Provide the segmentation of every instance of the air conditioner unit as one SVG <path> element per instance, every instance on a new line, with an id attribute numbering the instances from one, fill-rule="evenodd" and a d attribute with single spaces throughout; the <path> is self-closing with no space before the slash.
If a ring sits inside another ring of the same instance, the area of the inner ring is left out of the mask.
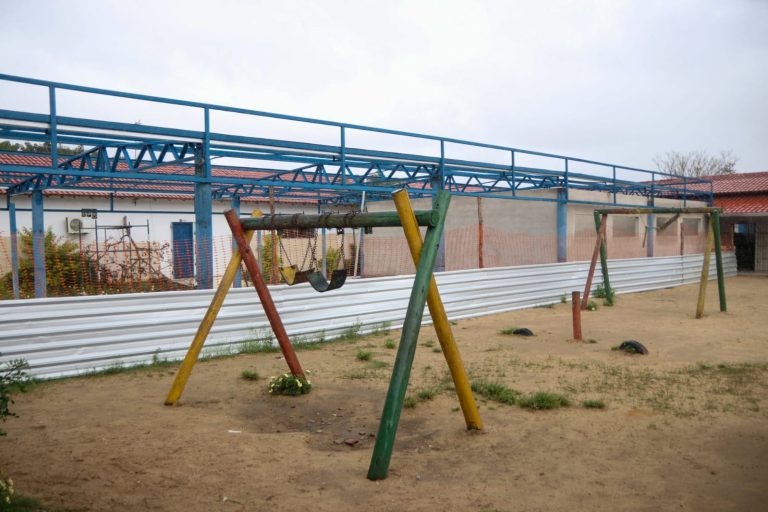
<path id="1" fill-rule="evenodd" d="M 68 234 L 87 234 L 93 230 L 95 225 L 93 220 L 89 219 L 79 218 L 66 218 L 66 226 Z"/>

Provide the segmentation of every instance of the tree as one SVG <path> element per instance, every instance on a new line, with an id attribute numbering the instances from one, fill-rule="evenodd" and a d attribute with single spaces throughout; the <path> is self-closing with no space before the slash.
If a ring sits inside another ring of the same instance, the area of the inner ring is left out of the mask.
<path id="1" fill-rule="evenodd" d="M 15 143 L 5 140 L 0 142 L 0 150 L 5 151 L 36 153 L 40 153 L 51 154 L 51 149 L 50 143 L 46 142 L 38 144 L 29 142 L 19 143 Z M 58 151 L 59 155 L 72 155 L 79 154 L 85 151 L 83 145 L 74 146 L 58 145 Z"/>
<path id="2" fill-rule="evenodd" d="M 730 150 L 726 151 L 721 151 L 718 156 L 711 156 L 702 150 L 686 152 L 669 151 L 663 156 L 658 156 L 654 158 L 654 162 L 660 171 L 680 176 L 697 177 L 711 175 L 731 174 L 735 172 L 735 165 L 739 159 Z"/>

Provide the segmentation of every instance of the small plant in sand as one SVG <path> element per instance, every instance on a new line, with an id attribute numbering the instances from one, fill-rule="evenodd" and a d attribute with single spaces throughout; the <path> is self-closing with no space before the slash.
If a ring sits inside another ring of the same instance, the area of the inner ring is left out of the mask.
<path id="1" fill-rule="evenodd" d="M 371 352 L 360 350 L 358 350 L 356 354 L 356 359 L 360 361 L 367 361 L 371 360 L 372 354 Z"/>
<path id="2" fill-rule="evenodd" d="M 8 417 L 14 417 L 17 415 L 9 410 L 9 406 L 15 404 L 10 394 L 14 391 L 24 392 L 29 381 L 26 371 L 29 367 L 28 363 L 22 359 L 7 361 L 0 369 L 0 422 L 4 423 Z M 0 436 L 4 436 L 7 434 L 0 428 Z"/>
<path id="3" fill-rule="evenodd" d="M 250 370 L 246 369 L 248 370 L 243 370 L 241 374 L 241 377 L 246 380 L 259 380 L 260 376 L 258 372 L 254 370 Z"/>
<path id="4" fill-rule="evenodd" d="M 5 506 L 6 507 L 11 505 L 14 493 L 13 482 L 11 478 L 5 478 L 0 475 L 0 510 L 6 510 Z"/>
<path id="5" fill-rule="evenodd" d="M 590 409 L 604 409 L 606 406 L 603 400 L 595 399 L 589 399 L 582 402 L 582 407 Z"/>
<path id="6" fill-rule="evenodd" d="M 537 392 L 535 393 L 518 399 L 518 405 L 523 408 L 531 409 L 535 410 L 552 409 L 569 406 L 571 401 L 563 395 L 547 392 Z"/>
<path id="7" fill-rule="evenodd" d="M 598 309 L 598 306 L 596 302 L 591 300 L 591 301 L 588 302 L 587 307 L 586 309 L 590 311 L 594 311 Z"/>
<path id="8" fill-rule="evenodd" d="M 394 339 L 390 338 L 385 341 L 385 347 L 388 349 L 395 349 L 397 345 Z"/>
<path id="9" fill-rule="evenodd" d="M 277 377 L 272 377 L 269 387 L 269 393 L 276 395 L 284 395 L 295 396 L 309 393 L 311 389 L 311 382 L 307 379 L 303 377 L 298 377 L 289 373 L 285 373 Z"/>

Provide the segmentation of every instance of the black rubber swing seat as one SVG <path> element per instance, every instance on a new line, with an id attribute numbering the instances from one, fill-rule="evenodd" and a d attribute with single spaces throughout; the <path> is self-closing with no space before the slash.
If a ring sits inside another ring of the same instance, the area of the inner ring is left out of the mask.
<path id="1" fill-rule="evenodd" d="M 307 274 L 307 278 L 313 288 L 319 292 L 324 292 L 334 290 L 340 288 L 344 285 L 347 275 L 346 269 L 332 271 L 330 283 L 321 272 L 311 272 Z"/>

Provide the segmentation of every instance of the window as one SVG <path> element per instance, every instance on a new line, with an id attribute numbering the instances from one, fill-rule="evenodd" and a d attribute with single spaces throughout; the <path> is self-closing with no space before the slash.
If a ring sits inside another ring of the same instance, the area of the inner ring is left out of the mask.
<path id="1" fill-rule="evenodd" d="M 682 221 L 682 226 L 683 232 L 685 236 L 696 236 L 700 234 L 701 230 L 701 218 L 684 218 Z"/>
<path id="2" fill-rule="evenodd" d="M 678 219 L 673 219 L 673 217 L 660 217 L 656 216 L 656 227 L 658 236 L 676 236 L 678 232 L 677 225 L 678 227 Z"/>
<path id="3" fill-rule="evenodd" d="M 637 236 L 639 219 L 636 216 L 612 215 L 613 229 L 613 237 L 633 237 Z"/>

